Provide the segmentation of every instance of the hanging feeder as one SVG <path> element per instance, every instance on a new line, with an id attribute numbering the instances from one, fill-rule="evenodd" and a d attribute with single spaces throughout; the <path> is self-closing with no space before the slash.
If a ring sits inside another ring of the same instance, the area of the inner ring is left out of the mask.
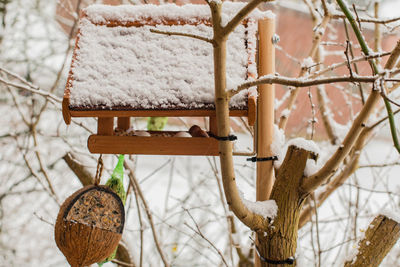
<path id="1" fill-rule="evenodd" d="M 63 100 L 63 116 L 66 123 L 70 124 L 72 117 L 97 117 L 97 134 L 91 135 L 88 140 L 89 151 L 93 153 L 116 154 L 202 155 L 218 155 L 218 141 L 211 136 L 217 136 L 216 115 L 214 100 L 214 86 L 212 44 L 186 37 L 152 33 L 150 29 L 185 32 L 205 36 L 213 36 L 208 5 L 195 5 L 179 6 L 173 5 L 107 6 L 95 5 L 86 9 L 82 14 L 72 62 Z M 227 85 L 233 86 L 257 76 L 257 29 L 258 21 L 269 17 L 270 13 L 256 10 L 245 19 L 229 37 L 227 44 Z M 209 136 L 182 137 L 178 132 L 149 132 L 145 134 L 135 134 L 135 129 L 131 128 L 131 117 L 209 117 Z M 234 117 L 246 117 L 249 125 L 253 126 L 256 119 L 256 88 L 243 91 L 231 99 L 229 116 Z M 223 9 L 227 16 L 240 10 L 243 5 L 226 2 Z"/>
<path id="2" fill-rule="evenodd" d="M 55 238 L 57 246 L 63 253 L 72 267 L 85 266 L 102 261 L 114 251 L 121 239 L 125 218 L 124 208 L 122 202 L 119 197 L 106 186 L 98 186 L 90 185 L 79 190 L 66 199 L 60 209 L 55 226 Z"/>
<path id="3" fill-rule="evenodd" d="M 69 196 L 62 205 L 58 214 L 55 227 L 55 240 L 58 247 L 65 256 L 72 267 L 81 267 L 90 265 L 102 261 L 115 251 L 121 238 L 125 220 L 125 215 L 123 203 L 119 196 L 115 193 L 107 186 L 98 185 L 103 167 L 102 161 L 100 156 L 95 180 L 95 184 L 86 186 Z"/>

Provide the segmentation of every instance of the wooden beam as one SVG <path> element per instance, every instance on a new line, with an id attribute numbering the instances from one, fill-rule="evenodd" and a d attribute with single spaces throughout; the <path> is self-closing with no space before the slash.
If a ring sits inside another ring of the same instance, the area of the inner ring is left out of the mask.
<path id="1" fill-rule="evenodd" d="M 191 155 L 193 156 L 200 155 L 204 156 L 209 155 L 217 156 L 219 154 L 218 149 L 218 142 L 215 138 L 195 137 L 172 137 L 154 136 L 150 137 L 144 136 L 113 136 L 91 135 L 88 140 L 88 148 L 91 153 L 112 154 L 131 154 L 154 155 Z"/>
<path id="2" fill-rule="evenodd" d="M 99 117 L 98 119 L 98 123 L 97 134 L 100 135 L 109 135 L 109 136 L 113 135 L 114 129 L 114 119 L 113 117 L 109 118 L 103 118 Z"/>
<path id="3" fill-rule="evenodd" d="M 211 109 L 185 110 L 114 110 L 79 110 L 70 108 L 69 112 L 72 117 L 135 117 L 203 117 L 216 116 L 216 111 Z M 248 110 L 230 110 L 230 116 L 237 117 L 248 117 Z"/>

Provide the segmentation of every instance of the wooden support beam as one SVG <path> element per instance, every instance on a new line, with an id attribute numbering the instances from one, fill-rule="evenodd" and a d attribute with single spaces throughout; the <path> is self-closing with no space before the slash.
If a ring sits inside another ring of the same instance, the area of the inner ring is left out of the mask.
<path id="1" fill-rule="evenodd" d="M 272 142 L 274 127 L 274 108 L 275 90 L 274 85 L 268 84 L 258 86 L 257 125 L 257 157 L 261 158 L 273 156 L 270 149 Z M 275 22 L 273 18 L 258 21 L 259 41 L 259 76 L 270 74 L 275 72 L 275 51 L 273 43 L 271 41 L 275 31 Z M 257 201 L 261 201 L 269 199 L 270 194 L 274 182 L 273 171 L 273 161 L 264 161 L 262 162 L 257 162 Z"/>
<path id="2" fill-rule="evenodd" d="M 252 96 L 251 95 L 248 99 L 248 125 L 250 126 L 254 126 L 256 121 L 256 115 L 257 101 L 256 97 Z"/>
<path id="3" fill-rule="evenodd" d="M 209 130 L 212 134 L 217 135 L 218 135 L 217 130 L 217 121 L 215 116 L 210 116 L 209 119 Z"/>
<path id="4" fill-rule="evenodd" d="M 106 118 L 99 117 L 98 119 L 98 123 L 97 134 L 100 135 L 113 135 L 114 129 L 114 118 L 112 117 L 104 117 Z"/>
<path id="5" fill-rule="evenodd" d="M 258 87 L 257 120 L 256 147 L 257 157 L 261 158 L 273 156 L 269 146 L 273 143 L 272 142 L 274 127 L 274 110 L 275 88 L 273 84 L 263 84 Z M 275 49 L 272 42 L 272 38 L 275 32 L 275 22 L 274 18 L 263 19 L 258 21 L 259 44 L 258 59 L 258 73 L 259 77 L 268 74 L 275 73 Z M 256 199 L 258 201 L 268 200 L 270 196 L 274 182 L 274 178 L 273 161 L 261 161 L 257 163 Z M 255 258 L 255 267 L 260 267 L 261 265 L 260 259 L 256 253 Z M 257 238 L 256 242 L 259 243 Z"/>
<path id="6" fill-rule="evenodd" d="M 91 135 L 88 140 L 88 148 L 91 153 L 112 154 L 131 154 L 154 155 L 203 155 L 201 156 L 210 155 L 216 156 L 219 155 L 218 146 L 218 142 L 215 138 L 197 137 L 183 137 L 145 136 L 115 136 Z"/>
<path id="7" fill-rule="evenodd" d="M 117 120 L 117 127 L 122 130 L 128 130 L 130 127 L 130 117 L 118 117 Z"/>

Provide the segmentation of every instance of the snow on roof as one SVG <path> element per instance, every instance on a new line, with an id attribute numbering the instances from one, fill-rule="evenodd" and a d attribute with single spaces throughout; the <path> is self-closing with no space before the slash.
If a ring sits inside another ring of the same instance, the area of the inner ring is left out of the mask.
<path id="1" fill-rule="evenodd" d="M 209 5 L 187 4 L 183 6 L 179 6 L 172 4 L 155 5 L 151 4 L 143 5 L 123 5 L 115 6 L 99 5 L 95 4 L 86 8 L 85 12 L 91 21 L 96 24 L 101 24 L 117 20 L 125 24 L 127 23 L 150 19 L 159 23 L 166 21 L 176 20 L 194 22 L 201 20 L 209 20 L 211 15 Z M 225 24 L 247 3 L 233 2 L 224 2 L 222 9 L 222 23 Z M 270 18 L 276 16 L 270 11 L 261 11 L 256 9 L 247 17 L 257 20 L 268 17 Z"/>
<path id="2" fill-rule="evenodd" d="M 81 19 L 77 44 L 71 69 L 71 75 L 68 87 L 70 91 L 70 108 L 97 109 L 202 109 L 214 107 L 213 59 L 212 44 L 191 38 L 178 36 L 168 36 L 149 32 L 154 27 L 160 30 L 185 32 L 212 38 L 212 28 L 204 24 L 163 25 L 173 20 L 175 24 L 182 22 L 191 22 L 210 18 L 209 6 L 193 5 L 178 6 L 169 4 L 160 6 L 148 5 L 109 6 L 95 5 L 88 7 L 85 11 L 86 16 Z M 256 73 L 255 56 L 256 44 L 255 33 L 257 29 L 255 19 L 272 16 L 270 12 L 257 11 L 252 13 L 246 24 L 242 24 L 230 35 L 227 45 L 227 87 L 232 87 L 245 81 L 249 75 Z M 246 109 L 249 91 L 244 91 L 231 99 L 230 107 L 236 109 Z M 232 17 L 244 4 L 241 3 L 223 3 L 224 18 Z M 123 26 L 130 22 L 148 22 L 148 18 L 160 24 L 155 26 L 145 25 L 138 27 Z M 106 25 L 111 21 L 118 21 L 120 26 Z"/>

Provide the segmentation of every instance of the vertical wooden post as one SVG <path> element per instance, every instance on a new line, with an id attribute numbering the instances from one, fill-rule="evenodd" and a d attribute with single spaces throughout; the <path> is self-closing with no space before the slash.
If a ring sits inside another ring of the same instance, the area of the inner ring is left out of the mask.
<path id="1" fill-rule="evenodd" d="M 273 156 L 270 147 L 273 141 L 274 121 L 274 109 L 275 89 L 274 85 L 265 84 L 258 87 L 257 121 L 257 145 L 256 149 L 258 158 L 261 158 Z M 275 73 L 275 50 L 272 42 L 272 38 L 275 32 L 275 22 L 274 18 L 269 18 L 258 21 L 259 42 L 258 59 L 258 75 L 261 76 L 273 73 Z M 257 163 L 256 201 L 261 201 L 269 199 L 274 182 L 273 161 L 261 161 Z M 257 267 L 261 266 L 261 264 L 258 256 L 256 254 L 255 259 L 255 266 Z"/>
<path id="2" fill-rule="evenodd" d="M 103 118 L 99 117 L 98 119 L 98 123 L 97 134 L 100 135 L 113 135 L 114 129 L 113 130 L 114 124 L 114 119 L 113 117 L 109 117 Z"/>
<path id="3" fill-rule="evenodd" d="M 274 85 L 265 84 L 258 87 L 257 124 L 257 154 L 259 158 L 273 156 L 271 153 L 270 146 L 272 142 L 274 127 L 274 108 L 275 90 Z M 272 39 L 275 29 L 275 22 L 272 18 L 259 21 L 258 23 L 259 37 L 259 76 L 275 73 L 275 51 Z M 273 161 L 262 161 L 257 163 L 257 200 L 260 201 L 266 200 L 269 198 L 272 188 L 274 180 L 273 173 Z"/>
<path id="4" fill-rule="evenodd" d="M 215 116 L 210 116 L 209 119 L 209 130 L 212 134 L 216 135 L 218 134 L 217 131 L 217 121 Z"/>
<path id="5" fill-rule="evenodd" d="M 122 130 L 128 130 L 130 127 L 130 117 L 118 117 L 117 120 L 117 127 Z"/>

